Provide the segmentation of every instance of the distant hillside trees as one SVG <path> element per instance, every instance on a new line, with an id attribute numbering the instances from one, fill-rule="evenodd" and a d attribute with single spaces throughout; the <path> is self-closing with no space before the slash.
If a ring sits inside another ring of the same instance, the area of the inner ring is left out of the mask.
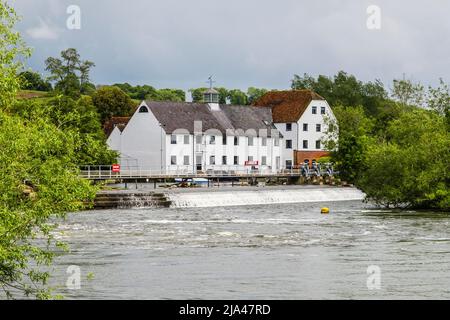
<path id="1" fill-rule="evenodd" d="M 221 104 L 244 105 L 250 105 L 270 90 L 269 89 L 250 87 L 248 88 L 247 93 L 239 89 L 227 89 L 223 87 L 215 87 L 214 89 L 219 92 L 219 103 Z M 194 88 L 189 90 L 193 102 L 203 102 L 203 93 L 209 88 L 203 87 L 198 88 Z"/>
<path id="2" fill-rule="evenodd" d="M 133 86 L 128 83 L 117 83 L 112 85 L 119 88 L 123 91 L 131 98 L 137 100 L 163 101 L 184 102 L 186 98 L 184 90 L 178 89 L 156 89 L 149 85 L 141 85 Z"/>
<path id="3" fill-rule="evenodd" d="M 46 80 L 44 80 L 40 74 L 36 72 L 30 71 L 24 71 L 19 74 L 19 76 L 21 80 L 21 89 L 28 90 L 45 91 L 47 92 L 52 90 L 52 86 L 50 82 Z"/>
<path id="4" fill-rule="evenodd" d="M 79 98 L 83 94 L 87 94 L 91 93 L 95 90 L 95 86 L 89 82 L 89 71 L 96 65 L 92 62 L 87 60 L 81 60 L 80 56 L 76 49 L 72 48 L 61 51 L 61 58 L 48 57 L 45 62 L 46 69 L 50 74 L 49 80 L 54 81 L 55 83 L 55 90 L 73 98 Z"/>
<path id="5" fill-rule="evenodd" d="M 339 105 L 352 106 L 362 105 L 367 115 L 374 115 L 378 113 L 388 98 L 388 94 L 382 82 L 378 80 L 365 83 L 359 80 L 354 76 L 350 75 L 343 71 L 341 71 L 333 77 L 321 75 L 315 78 L 305 73 L 303 76 L 295 75 L 291 82 L 291 89 L 309 89 L 324 97 L 332 107 Z"/>

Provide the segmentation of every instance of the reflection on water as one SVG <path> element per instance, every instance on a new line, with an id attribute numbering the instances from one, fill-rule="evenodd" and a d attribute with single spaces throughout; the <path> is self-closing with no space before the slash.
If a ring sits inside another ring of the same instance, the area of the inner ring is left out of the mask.
<path id="1" fill-rule="evenodd" d="M 443 213 L 394 212 L 365 208 L 360 201 L 325 203 L 331 209 L 330 215 L 320 215 L 320 208 L 324 203 L 308 203 L 206 208 L 176 208 L 103 211 L 95 211 L 72 214 L 60 226 L 57 237 L 70 243 L 71 252 L 57 258 L 52 285 L 61 286 L 60 293 L 69 298 L 193 299 L 293 299 L 324 298 L 328 299 L 417 298 L 450 299 L 450 215 Z M 82 278 L 81 289 L 74 291 L 64 289 L 67 277 L 65 272 L 68 265 L 81 266 Z M 367 267 L 375 264 L 381 268 L 381 290 L 367 290 Z M 87 279 L 90 272 L 95 277 Z"/>

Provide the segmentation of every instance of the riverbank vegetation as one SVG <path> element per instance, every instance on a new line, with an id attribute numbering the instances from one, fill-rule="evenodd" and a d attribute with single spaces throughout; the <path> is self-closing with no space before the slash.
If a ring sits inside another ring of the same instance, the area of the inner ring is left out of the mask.
<path id="1" fill-rule="evenodd" d="M 295 76 L 292 82 L 292 89 L 311 89 L 323 96 L 332 105 L 337 124 L 328 119 L 329 125 L 325 145 L 331 152 L 331 159 L 336 165 L 342 179 L 353 183 L 365 192 L 369 200 L 386 207 L 407 208 L 423 208 L 450 211 L 449 165 L 450 161 L 450 94 L 448 85 L 441 79 L 438 86 L 426 89 L 421 85 L 405 79 L 395 80 L 389 93 L 380 81 L 364 83 L 341 71 L 334 77 L 320 76 L 316 78 L 306 75 L 302 77 Z"/>
<path id="2" fill-rule="evenodd" d="M 49 221 L 49 217 L 63 217 L 65 213 L 83 209 L 95 196 L 97 188 L 87 181 L 79 178 L 78 165 L 88 163 L 111 163 L 118 156 L 107 148 L 98 113 L 90 97 L 85 95 L 82 89 L 92 87 L 83 82 L 89 74 L 78 75 L 67 69 L 56 82 L 54 90 L 50 91 L 52 86 L 38 75 L 24 72 L 24 67 L 21 62 L 31 54 L 18 33 L 13 28 L 18 19 L 16 13 L 4 1 L 0 1 L 0 93 L 0 159 L 2 166 L 0 173 L 0 287 L 3 291 L 0 295 L 10 297 L 14 294 L 32 296 L 39 298 L 49 298 L 51 293 L 46 286 L 49 275 L 42 267 L 51 263 L 55 246 L 61 245 L 53 239 L 51 232 L 53 226 Z M 76 64 L 77 67 L 85 68 L 86 64 Z M 75 51 L 70 50 L 72 61 Z"/>

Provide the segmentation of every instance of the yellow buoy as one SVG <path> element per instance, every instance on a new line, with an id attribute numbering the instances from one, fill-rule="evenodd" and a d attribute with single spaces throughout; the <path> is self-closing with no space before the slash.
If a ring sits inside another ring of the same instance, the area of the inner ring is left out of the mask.
<path id="1" fill-rule="evenodd" d="M 325 207 L 324 207 L 322 208 L 321 209 L 321 214 L 328 214 L 329 212 L 329 208 Z"/>

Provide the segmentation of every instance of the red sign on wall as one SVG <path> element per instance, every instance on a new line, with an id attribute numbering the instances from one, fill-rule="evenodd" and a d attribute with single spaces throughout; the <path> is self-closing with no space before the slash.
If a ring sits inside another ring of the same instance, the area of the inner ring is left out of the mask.
<path id="1" fill-rule="evenodd" d="M 259 162 L 257 161 L 245 161 L 245 166 L 258 166 Z"/>
<path id="2" fill-rule="evenodd" d="M 120 164 L 113 164 L 112 167 L 112 172 L 116 173 L 120 172 Z"/>

